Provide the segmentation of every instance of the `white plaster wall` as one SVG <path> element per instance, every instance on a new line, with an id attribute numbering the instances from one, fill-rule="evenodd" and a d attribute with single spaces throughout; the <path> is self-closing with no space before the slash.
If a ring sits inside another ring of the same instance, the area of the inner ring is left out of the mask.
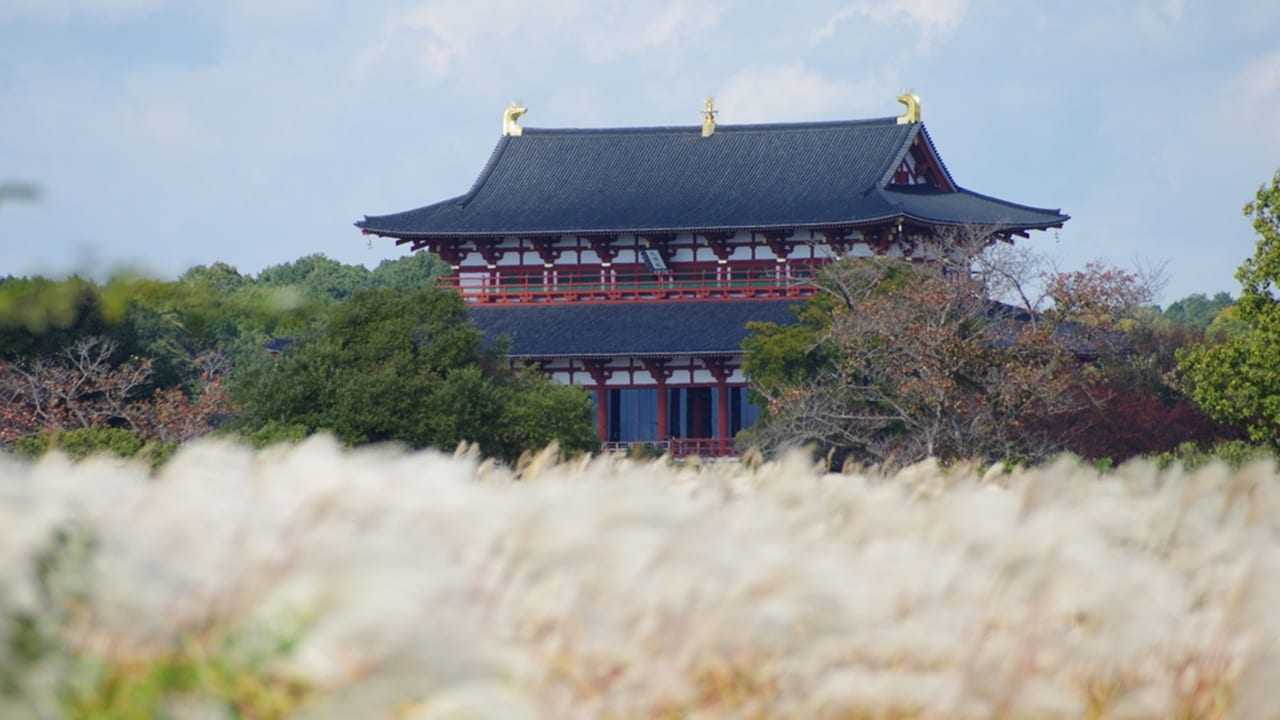
<path id="1" fill-rule="evenodd" d="M 708 370 L 695 370 L 693 373 L 692 383 L 697 384 L 710 384 L 716 382 L 714 377 Z"/>
<path id="2" fill-rule="evenodd" d="M 710 264 L 719 260 L 703 238 L 683 233 L 676 236 L 672 263 L 706 262 Z M 758 235 L 752 247 L 752 233 L 740 232 L 729 241 L 733 249 L 730 259 L 768 261 L 778 259 Z M 795 244 L 786 258 L 792 260 L 810 260 L 836 257 L 829 247 L 824 245 L 816 233 L 797 233 L 792 239 Z M 556 265 L 595 265 L 601 263 L 598 254 L 589 248 L 577 249 L 580 242 L 576 237 L 563 236 L 555 244 L 561 251 Z M 542 258 L 531 247 L 515 253 L 521 242 L 518 237 L 510 236 L 502 239 L 499 247 L 508 250 L 499 263 L 499 267 L 542 266 Z M 616 242 L 619 251 L 613 262 L 617 264 L 634 264 L 640 262 L 635 249 L 647 247 L 645 242 L 631 235 L 622 235 Z M 463 260 L 462 267 L 474 269 L 486 268 L 486 263 L 477 251 L 471 250 Z M 853 245 L 847 256 L 866 257 L 874 254 L 865 242 Z M 893 257 L 905 257 L 900 247 L 894 246 L 886 253 Z M 918 250 L 916 256 L 923 257 L 923 251 Z M 918 243 L 920 248 L 926 247 L 926 243 Z"/>

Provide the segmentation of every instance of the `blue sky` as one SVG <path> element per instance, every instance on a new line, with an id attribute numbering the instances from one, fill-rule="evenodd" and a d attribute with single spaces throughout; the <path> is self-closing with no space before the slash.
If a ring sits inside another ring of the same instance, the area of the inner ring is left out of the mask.
<path id="1" fill-rule="evenodd" d="M 1164 302 L 1195 292 L 1235 291 L 1234 270 L 1253 250 L 1255 238 L 1240 208 L 1280 165 L 1280 5 L 1273 0 L 1016 2 L 1009 0 L 408 0 L 341 2 L 335 0 L 0 0 L 0 181 L 35 180 L 44 190 L 39 203 L 0 206 L 0 274 L 106 273 L 126 266 L 169 277 L 194 264 L 226 261 L 249 273 L 317 251 L 345 262 L 375 263 L 401 253 L 389 240 L 366 239 L 350 224 L 362 216 L 404 210 L 458 194 L 468 188 L 498 139 L 502 109 L 517 98 L 530 108 L 525 126 L 560 127 L 697 124 L 704 96 L 715 95 L 722 123 L 836 119 L 898 115 L 894 97 L 906 87 L 923 97 L 925 123 L 956 180 L 970 189 L 1027 204 L 1061 208 L 1074 217 L 1061 232 L 1036 233 L 1028 243 L 1068 270 L 1096 258 L 1124 265 L 1168 263 Z"/>

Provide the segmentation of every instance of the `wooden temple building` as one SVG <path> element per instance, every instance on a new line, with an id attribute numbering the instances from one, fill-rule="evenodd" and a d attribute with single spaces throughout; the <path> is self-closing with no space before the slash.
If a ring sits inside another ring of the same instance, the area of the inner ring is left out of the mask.
<path id="1" fill-rule="evenodd" d="M 491 337 L 509 336 L 512 364 L 532 364 L 559 381 L 592 389 L 601 441 L 611 449 L 639 443 L 661 445 L 676 455 L 734 455 L 733 436 L 759 416 L 747 397 L 740 345 L 749 321 L 795 322 L 791 306 L 814 292 L 815 271 L 837 258 L 878 254 L 927 261 L 942 260 L 945 229 L 976 226 L 1002 240 L 1061 225 L 1069 218 L 1057 210 L 1029 207 L 974 193 L 960 186 L 943 163 L 919 116 L 919 98 L 904 94 L 905 115 L 865 120 L 778 124 L 718 125 L 709 99 L 701 126 L 594 129 L 534 129 L 518 125 L 525 108 L 512 107 L 505 113 L 502 137 L 472 188 L 463 195 L 413 210 L 365 218 L 355 224 L 365 233 L 391 238 L 415 251 L 425 249 L 443 258 L 453 271 L 442 281 L 464 295 L 473 321 Z"/>

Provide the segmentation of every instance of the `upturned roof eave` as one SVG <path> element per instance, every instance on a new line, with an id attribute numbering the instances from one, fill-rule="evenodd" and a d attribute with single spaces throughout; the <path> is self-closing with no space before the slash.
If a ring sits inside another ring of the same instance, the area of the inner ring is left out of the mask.
<path id="1" fill-rule="evenodd" d="M 1044 230 L 1061 227 L 1071 217 L 1052 210 L 1033 208 L 1023 209 L 1059 215 L 1052 223 L 976 223 L 964 220 L 934 218 L 904 211 L 853 220 L 817 223 L 789 223 L 767 224 L 629 227 L 611 228 L 581 228 L 541 229 L 467 230 L 415 232 L 380 230 L 362 226 L 360 222 L 354 223 L 363 233 L 405 241 L 422 240 L 461 240 L 480 238 L 513 236 L 526 237 L 594 236 L 611 235 L 649 235 L 678 233 L 757 232 L 764 233 L 787 230 L 793 231 L 808 230 L 817 232 L 844 229 L 853 229 L 903 220 L 952 227 L 975 225 L 1021 230 Z"/>

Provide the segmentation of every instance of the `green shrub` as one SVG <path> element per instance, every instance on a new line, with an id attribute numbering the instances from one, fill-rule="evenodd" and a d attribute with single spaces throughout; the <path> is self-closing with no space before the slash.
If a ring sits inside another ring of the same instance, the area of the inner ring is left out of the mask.
<path id="1" fill-rule="evenodd" d="M 69 430 L 43 431 L 36 435 L 20 439 L 14 446 L 14 453 L 22 457 L 35 458 L 55 449 L 63 452 L 75 460 L 81 460 L 94 455 L 109 455 L 122 458 L 133 458 L 149 460 L 153 468 L 158 467 L 168 460 L 176 450 L 178 444 L 144 440 L 138 432 L 128 429 L 99 426 Z"/>
<path id="2" fill-rule="evenodd" d="M 1159 454 L 1153 457 L 1161 469 L 1169 467 L 1176 463 L 1180 463 L 1188 469 L 1194 469 L 1214 460 L 1221 460 L 1234 469 L 1253 461 L 1269 459 L 1275 461 L 1275 454 L 1265 447 L 1250 444 L 1240 440 L 1233 440 L 1220 443 L 1205 451 L 1195 443 L 1185 442 L 1177 446 L 1174 450 Z"/>
<path id="3" fill-rule="evenodd" d="M 295 423 L 285 423 L 274 420 L 269 420 L 261 426 L 243 431 L 238 434 L 233 433 L 233 437 L 256 448 L 262 448 L 282 443 L 295 443 L 300 442 L 308 437 L 310 433 L 309 429 L 304 425 Z"/>

